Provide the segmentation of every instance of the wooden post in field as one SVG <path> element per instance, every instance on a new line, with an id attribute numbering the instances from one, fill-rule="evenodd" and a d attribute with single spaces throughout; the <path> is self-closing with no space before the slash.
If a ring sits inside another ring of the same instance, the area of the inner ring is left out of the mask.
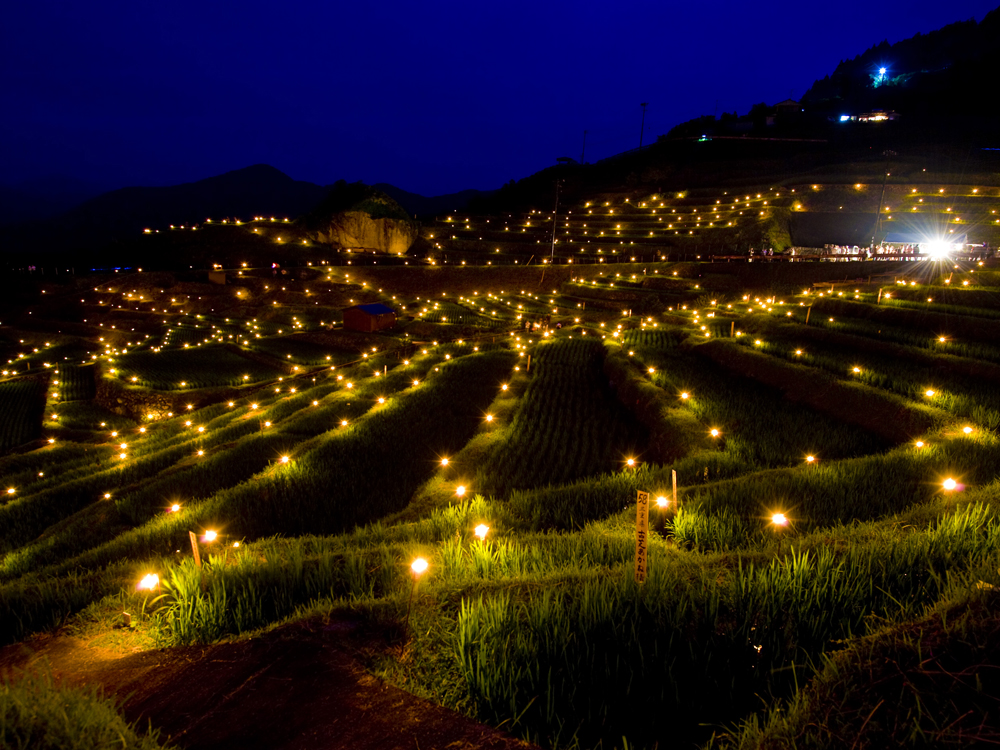
<path id="1" fill-rule="evenodd" d="M 526 372 L 530 372 L 531 359 L 531 355 L 528 355 L 527 359 Z"/>
<path id="2" fill-rule="evenodd" d="M 807 315 L 805 321 L 805 325 L 808 325 L 811 312 L 811 304 L 807 309 Z"/>
<path id="3" fill-rule="evenodd" d="M 193 554 L 193 556 L 197 566 L 200 568 L 202 564 L 201 562 L 197 535 L 193 532 L 189 532 L 189 536 Z"/>
<path id="4" fill-rule="evenodd" d="M 672 470 L 672 497 L 674 512 L 678 511 L 677 484 L 677 474 L 676 470 Z"/>
<path id="5" fill-rule="evenodd" d="M 639 490 L 637 495 L 636 540 L 635 567 L 635 581 L 640 584 L 645 581 L 647 572 L 648 511 L 649 503 L 649 493 Z"/>
<path id="6" fill-rule="evenodd" d="M 734 337 L 735 333 L 735 321 L 732 321 L 731 324 L 731 335 L 730 333 L 731 338 Z"/>
<path id="7" fill-rule="evenodd" d="M 876 304 L 878 305 L 880 302 L 883 291 L 882 287 L 879 290 Z"/>

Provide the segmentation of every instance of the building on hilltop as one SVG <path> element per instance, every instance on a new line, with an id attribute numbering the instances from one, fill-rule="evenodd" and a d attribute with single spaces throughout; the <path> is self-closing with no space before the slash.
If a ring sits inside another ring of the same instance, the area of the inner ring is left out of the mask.
<path id="1" fill-rule="evenodd" d="M 803 111 L 803 109 L 799 102 L 793 99 L 788 99 L 774 104 L 775 114 L 779 117 L 783 115 L 794 115 Z"/>
<path id="2" fill-rule="evenodd" d="M 389 307 L 380 303 L 359 304 L 343 310 L 343 324 L 345 329 L 366 332 L 373 332 L 394 327 L 396 323 L 396 313 Z"/>

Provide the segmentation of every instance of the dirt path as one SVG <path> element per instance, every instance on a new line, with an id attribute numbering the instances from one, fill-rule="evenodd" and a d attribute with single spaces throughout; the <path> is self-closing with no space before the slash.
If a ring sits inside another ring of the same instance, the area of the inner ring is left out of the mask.
<path id="1" fill-rule="evenodd" d="M 358 659 L 356 625 L 343 622 L 326 623 L 298 623 L 250 640 L 213 645 L 151 650 L 123 656 L 68 635 L 47 635 L 0 650 L 0 673 L 13 668 L 29 668 L 46 658 L 54 677 L 69 684 L 98 684 L 124 701 L 123 712 L 130 721 L 150 721 L 173 743 L 187 750 L 224 748 L 294 750 L 329 748 L 430 750 L 434 748 L 506 750 L 524 750 L 534 747 L 392 686 L 366 673 Z"/>

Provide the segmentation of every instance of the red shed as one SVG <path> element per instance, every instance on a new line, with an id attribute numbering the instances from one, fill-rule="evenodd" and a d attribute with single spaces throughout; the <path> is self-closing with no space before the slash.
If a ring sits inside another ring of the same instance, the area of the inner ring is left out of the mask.
<path id="1" fill-rule="evenodd" d="M 345 329 L 367 332 L 372 332 L 394 327 L 396 323 L 396 313 L 388 306 L 378 303 L 371 303 L 358 305 L 343 310 L 343 324 Z"/>

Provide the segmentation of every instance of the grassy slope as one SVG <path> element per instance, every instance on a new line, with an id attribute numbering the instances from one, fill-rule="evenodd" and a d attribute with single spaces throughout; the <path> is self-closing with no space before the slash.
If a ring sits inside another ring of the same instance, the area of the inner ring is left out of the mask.
<path id="1" fill-rule="evenodd" d="M 390 623 L 409 640 L 403 657 L 387 655 L 372 668 L 416 692 L 552 745 L 648 746 L 669 739 L 688 747 L 769 705 L 791 698 L 800 723 L 764 718 L 774 737 L 807 735 L 808 717 L 842 701 L 842 729 L 807 740 L 820 748 L 875 729 L 853 706 L 877 704 L 863 688 L 844 697 L 844 683 L 820 674 L 815 692 L 795 692 L 839 645 L 862 650 L 870 624 L 887 623 L 910 645 L 926 608 L 961 601 L 1000 564 L 996 438 L 980 424 L 966 437 L 953 410 L 930 410 L 911 395 L 904 367 L 889 381 L 852 384 L 820 367 L 789 364 L 773 347 L 759 352 L 726 341 L 692 347 L 700 332 L 686 317 L 697 307 L 721 336 L 754 320 L 701 299 L 687 311 L 658 316 L 660 329 L 601 311 L 542 345 L 537 334 L 516 339 L 533 354 L 532 372 L 509 370 L 516 360 L 492 331 L 473 352 L 470 343 L 429 346 L 407 364 L 387 353 L 388 375 L 375 378 L 376 361 L 329 372 L 323 377 L 256 391 L 257 407 L 211 405 L 157 425 L 148 435 L 128 437 L 136 458 L 110 504 L 85 499 L 76 514 L 62 502 L 82 488 L 98 497 L 105 487 L 84 446 L 61 445 L 0 461 L 3 474 L 27 489 L 0 509 L 9 520 L 23 515 L 28 526 L 7 525 L 0 600 L 7 641 L 73 618 L 74 627 L 97 634 L 123 608 L 141 611 L 144 596 L 133 583 L 150 570 L 159 572 L 167 597 L 157 618 L 140 619 L 138 630 L 164 644 L 210 641 L 321 612 L 342 611 Z M 606 419 L 588 408 L 618 408 L 598 376 L 614 378 L 618 394 L 654 441 L 638 469 L 622 471 L 617 439 L 598 449 L 582 480 L 549 487 L 566 461 L 543 457 L 576 454 L 581 434 Z M 653 510 L 650 578 L 642 588 L 631 583 L 636 489 L 670 496 L 670 470 L 678 471 L 682 509 Z M 220 528 L 202 572 L 174 557 L 190 529 Z M 795 390 L 806 381 L 858 400 L 789 401 L 774 386 Z M 403 633 L 412 586 L 406 565 L 419 554 L 431 561 L 414 597 L 408 633 Z M 624 343 L 583 344 L 582 333 L 600 341 L 599 320 L 631 326 Z M 934 727 L 946 727 L 968 700 L 935 703 Z M 505 285 L 502 306 L 512 311 L 544 304 Z M 456 499 L 458 485 L 502 488 L 495 498 Z M 758 742 L 751 723 L 720 742 Z M 965 493 L 941 494 L 941 477 L 959 477 Z M 878 403 L 893 404 L 892 424 L 871 418 Z M 161 512 L 171 495 L 184 497 L 181 514 Z M 776 509 L 793 520 L 784 530 L 767 522 Z M 483 521 L 491 527 L 486 543 L 475 539 L 471 529 Z M 805 443 L 822 458 L 818 466 L 803 465 Z M 889 446 L 920 434 L 929 446 Z M 897 415 L 926 420 L 911 432 Z M 958 663 L 978 652 L 956 644 Z M 288 466 L 270 464 L 285 451 L 294 457 Z M 961 363 L 972 372 L 977 361 L 971 349 Z M 34 477 L 56 464 L 64 476 Z M 876 342 L 874 330 L 851 333 Z M 892 726 L 905 726 L 905 705 Z M 891 658 L 907 663 L 902 647 Z M 707 434 L 721 425 L 721 441 Z"/>

